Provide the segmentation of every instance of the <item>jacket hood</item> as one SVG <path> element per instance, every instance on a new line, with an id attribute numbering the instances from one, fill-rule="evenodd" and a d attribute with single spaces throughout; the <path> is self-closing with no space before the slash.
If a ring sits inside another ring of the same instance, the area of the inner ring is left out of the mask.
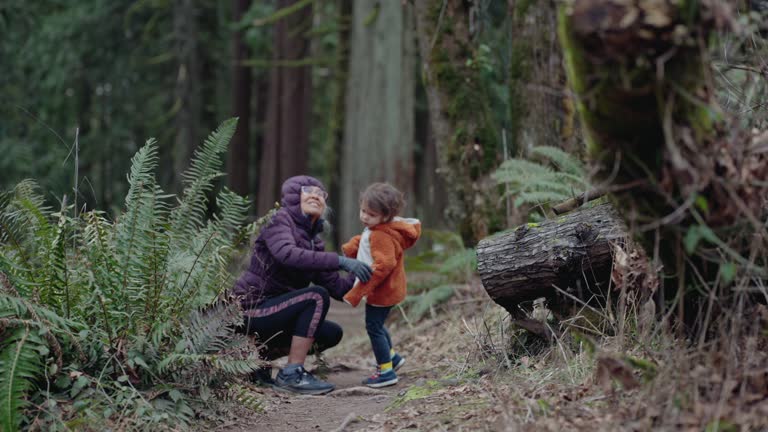
<path id="1" fill-rule="evenodd" d="M 321 181 L 311 176 L 302 175 L 288 178 L 283 184 L 281 190 L 281 206 L 287 209 L 295 221 L 308 227 L 312 225 L 310 218 L 302 213 L 301 208 L 301 186 L 315 186 L 319 187 L 325 191 L 326 189 Z M 320 218 L 315 225 L 321 231 L 324 219 Z"/>
<path id="2" fill-rule="evenodd" d="M 403 249 L 407 249 L 414 245 L 420 236 L 421 232 L 421 224 L 419 220 L 414 218 L 404 218 L 396 217 L 390 222 L 375 226 L 372 230 L 379 230 L 387 232 L 389 235 L 398 240 Z"/>

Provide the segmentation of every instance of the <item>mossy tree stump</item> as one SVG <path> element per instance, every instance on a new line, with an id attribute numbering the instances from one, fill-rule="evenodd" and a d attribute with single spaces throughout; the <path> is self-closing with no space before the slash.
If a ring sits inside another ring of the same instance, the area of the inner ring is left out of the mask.
<path id="1" fill-rule="evenodd" d="M 590 159 L 596 167 L 598 181 L 622 191 L 611 195 L 627 224 L 639 238 L 649 255 L 658 257 L 667 275 L 667 294 L 676 296 L 679 322 L 692 323 L 694 315 L 683 311 L 687 299 L 699 302 L 691 291 L 707 292 L 717 288 L 720 296 L 730 294 L 722 288 L 731 282 L 734 273 L 749 274 L 755 267 L 747 257 L 753 255 L 755 238 L 763 249 L 766 244 L 765 229 L 758 220 L 764 209 L 768 168 L 764 156 L 752 153 L 749 134 L 739 128 L 738 119 L 729 120 L 718 107 L 715 94 L 714 72 L 708 53 L 716 30 L 727 31 L 734 25 L 733 14 L 727 2 L 701 2 L 693 0 L 626 1 L 610 0 L 572 0 L 564 3 L 559 12 L 559 35 L 564 54 L 569 83 L 575 94 Z"/>

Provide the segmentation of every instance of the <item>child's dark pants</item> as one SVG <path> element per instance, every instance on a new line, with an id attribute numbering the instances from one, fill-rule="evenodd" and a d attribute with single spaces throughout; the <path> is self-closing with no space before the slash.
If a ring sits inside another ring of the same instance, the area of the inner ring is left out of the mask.
<path id="1" fill-rule="evenodd" d="M 392 345 L 390 336 L 384 325 L 384 323 L 392 307 L 385 307 L 373 306 L 366 304 L 365 319 L 366 329 L 369 336 L 377 363 L 380 365 L 391 361 L 390 352 Z"/>

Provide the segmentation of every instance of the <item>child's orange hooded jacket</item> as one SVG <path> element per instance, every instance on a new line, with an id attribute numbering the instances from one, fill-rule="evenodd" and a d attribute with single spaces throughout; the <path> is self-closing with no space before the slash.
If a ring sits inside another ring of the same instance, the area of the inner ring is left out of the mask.
<path id="1" fill-rule="evenodd" d="M 395 218 L 391 221 L 370 228 L 370 250 L 373 261 L 372 267 L 373 273 L 370 280 L 365 283 L 358 281 L 350 291 L 344 296 L 344 300 L 353 306 L 357 306 L 363 297 L 367 297 L 367 303 L 373 306 L 393 306 L 403 301 L 406 296 L 406 279 L 404 265 L 404 250 L 410 248 L 414 244 L 421 234 L 421 223 L 416 219 Z M 345 256 L 355 258 L 360 247 L 361 235 L 357 235 L 341 247 Z"/>

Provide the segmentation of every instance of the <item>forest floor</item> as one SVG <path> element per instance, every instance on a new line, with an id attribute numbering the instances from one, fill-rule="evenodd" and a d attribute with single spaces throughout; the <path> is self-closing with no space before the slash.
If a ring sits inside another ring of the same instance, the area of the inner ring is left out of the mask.
<path id="1" fill-rule="evenodd" d="M 768 430 L 768 383 L 747 399 L 731 396 L 728 389 L 717 392 L 719 382 L 709 362 L 702 360 L 703 367 L 692 368 L 687 358 L 673 357 L 679 350 L 667 347 L 665 359 L 649 354 L 656 365 L 669 364 L 669 368 L 656 370 L 656 380 L 642 384 L 642 371 L 626 369 L 620 355 L 598 356 L 583 347 L 583 343 L 560 341 L 550 346 L 526 342 L 522 333 L 509 334 L 508 314 L 489 299 L 478 282 L 472 282 L 465 291 L 434 310 L 430 316 L 411 324 L 395 308 L 389 322 L 389 329 L 398 352 L 407 358 L 396 386 L 374 390 L 360 385 L 361 380 L 373 372 L 373 358 L 363 324 L 363 308 L 355 309 L 335 301 L 328 318 L 343 325 L 346 334 L 342 343 L 325 354 L 322 367 L 309 361 L 308 368 L 337 386 L 335 392 L 322 396 L 302 396 L 264 388 L 255 388 L 263 403 L 259 412 L 247 412 L 219 425 L 213 430 L 233 432 L 256 431 L 397 431 L 401 430 L 536 431 L 582 430 L 595 431 L 695 430 L 700 431 Z M 607 353 L 617 341 L 605 337 L 598 349 Z M 710 394 L 699 390 L 702 386 L 710 388 Z"/>

